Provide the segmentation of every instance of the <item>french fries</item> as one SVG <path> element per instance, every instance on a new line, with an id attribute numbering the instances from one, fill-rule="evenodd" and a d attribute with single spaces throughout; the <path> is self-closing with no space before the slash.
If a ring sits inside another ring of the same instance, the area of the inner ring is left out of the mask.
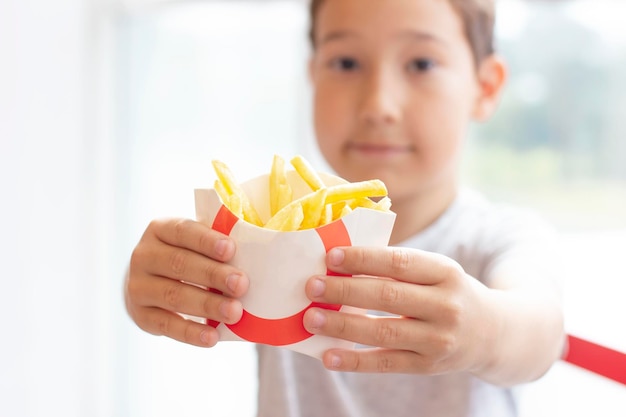
<path id="1" fill-rule="evenodd" d="M 309 163 L 301 155 L 297 155 L 290 161 L 292 165 L 305 182 L 310 186 L 313 191 L 316 191 L 321 188 L 325 187 L 325 185 L 317 173 L 313 169 Z"/>
<path id="2" fill-rule="evenodd" d="M 244 220 L 261 227 L 263 224 L 258 214 L 248 198 L 241 188 L 235 180 L 233 175 L 227 165 L 220 161 L 214 159 L 213 166 L 219 181 L 222 183 L 224 190 L 228 196 L 228 200 L 230 205 L 232 195 L 236 195 L 233 200 L 240 200 L 242 214 Z M 234 214 L 238 214 L 235 211 Z"/>
<path id="3" fill-rule="evenodd" d="M 327 186 L 318 174 L 304 158 L 298 155 L 289 161 L 299 176 L 312 191 L 297 199 L 293 199 L 293 190 L 287 179 L 287 174 L 283 158 L 275 154 L 269 176 L 269 208 L 270 218 L 264 222 L 246 194 L 238 184 L 229 168 L 223 162 L 216 160 L 212 162 L 217 178 L 213 186 L 222 201 L 234 215 L 257 226 L 279 231 L 294 231 L 315 228 L 332 222 L 348 214 L 358 208 L 364 208 L 382 211 L 390 211 L 391 203 L 384 183 L 376 179 L 358 182 Z M 378 202 L 370 198 L 382 197 Z"/>

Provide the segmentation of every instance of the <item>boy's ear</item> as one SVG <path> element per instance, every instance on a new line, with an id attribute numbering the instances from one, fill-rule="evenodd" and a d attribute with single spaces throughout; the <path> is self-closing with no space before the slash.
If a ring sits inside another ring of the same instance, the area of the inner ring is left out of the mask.
<path id="1" fill-rule="evenodd" d="M 502 59 L 495 55 L 491 55 L 483 60 L 478 70 L 477 78 L 479 90 L 473 113 L 473 118 L 479 121 L 483 121 L 489 118 L 494 112 L 497 106 L 507 78 L 507 69 L 506 65 Z"/>

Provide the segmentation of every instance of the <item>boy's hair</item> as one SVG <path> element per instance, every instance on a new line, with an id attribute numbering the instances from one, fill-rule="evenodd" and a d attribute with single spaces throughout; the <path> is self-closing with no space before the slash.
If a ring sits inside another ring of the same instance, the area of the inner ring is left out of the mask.
<path id="1" fill-rule="evenodd" d="M 447 0 L 458 13 L 463 23 L 467 39 L 470 45 L 474 60 L 477 65 L 494 52 L 494 33 L 495 11 L 495 0 Z M 319 9 L 325 0 L 311 0 L 310 7 L 310 29 L 309 36 L 312 47 L 315 48 L 315 30 L 316 20 Z"/>

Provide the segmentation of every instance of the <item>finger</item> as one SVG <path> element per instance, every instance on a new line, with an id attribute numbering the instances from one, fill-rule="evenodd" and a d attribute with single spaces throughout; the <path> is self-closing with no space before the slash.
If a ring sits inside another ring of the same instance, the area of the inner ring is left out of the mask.
<path id="1" fill-rule="evenodd" d="M 330 304 L 348 305 L 369 310 L 382 311 L 412 318 L 429 319 L 440 316 L 444 308 L 448 303 L 443 299 L 444 293 L 435 287 L 419 285 L 388 279 L 361 277 L 348 278 L 342 277 L 316 276 L 307 281 L 305 288 L 306 294 L 312 301 Z"/>
<path id="2" fill-rule="evenodd" d="M 231 259 L 235 252 L 235 245 L 232 239 L 220 233 L 201 223 L 187 219 L 170 219 L 166 220 L 156 220 L 149 226 L 148 230 L 153 230 L 156 237 L 160 240 L 170 245 L 191 250 L 217 260 L 225 262 Z"/>
<path id="3" fill-rule="evenodd" d="M 388 277 L 398 280 L 426 285 L 434 285 L 444 281 L 452 276 L 456 276 L 463 270 L 456 262 L 442 255 L 409 248 L 391 247 L 338 247 L 329 251 L 326 258 L 327 265 L 333 272 L 352 275 L 366 275 Z"/>
<path id="4" fill-rule="evenodd" d="M 438 373 L 436 366 L 425 357 L 414 352 L 408 351 L 388 349 L 370 349 L 344 350 L 334 349 L 324 352 L 322 360 L 325 367 L 330 370 L 349 372 L 378 373 L 409 373 L 427 375 L 433 375 Z"/>
<path id="5" fill-rule="evenodd" d="M 181 313 L 231 324 L 238 322 L 241 318 L 243 311 L 241 301 L 208 291 L 190 284 L 161 277 L 151 277 L 149 285 L 133 282 L 129 290 L 134 296 L 134 303 L 141 306 L 150 307 L 155 307 L 172 312 Z"/>
<path id="6" fill-rule="evenodd" d="M 369 346 L 406 350 L 415 350 L 419 345 L 420 336 L 419 332 L 424 326 L 422 322 L 412 319 L 400 317 L 375 317 L 337 312 L 318 308 L 311 308 L 305 313 L 303 322 L 306 330 L 313 334 L 322 335 L 342 339 Z"/>
<path id="7" fill-rule="evenodd" d="M 218 342 L 219 338 L 217 330 L 210 326 L 185 319 L 177 314 L 157 308 L 143 308 L 141 315 L 136 321 L 141 328 L 151 334 L 166 336 L 181 342 L 201 347 L 212 347 Z"/>
<path id="8" fill-rule="evenodd" d="M 222 263 L 190 250 L 164 244 L 161 244 L 137 248 L 131 259 L 131 268 L 141 265 L 145 268 L 147 273 L 192 283 L 206 287 L 216 289 L 228 295 L 235 297 L 242 297 L 248 289 L 249 285 L 248 277 L 241 271 L 230 265 Z"/>

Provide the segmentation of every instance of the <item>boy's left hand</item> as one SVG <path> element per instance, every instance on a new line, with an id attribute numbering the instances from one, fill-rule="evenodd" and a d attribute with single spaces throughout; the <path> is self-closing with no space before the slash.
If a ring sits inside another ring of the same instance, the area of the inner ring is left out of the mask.
<path id="1" fill-rule="evenodd" d="M 396 316 L 372 316 L 356 315 L 316 308 L 307 311 L 304 318 L 305 328 L 311 333 L 344 339 L 374 347 L 370 349 L 342 350 L 337 349 L 324 352 L 323 361 L 327 368 L 340 371 L 436 374 L 458 371 L 477 371 L 486 364 L 495 339 L 494 330 L 498 329 L 498 314 L 489 307 L 490 290 L 477 280 L 467 275 L 457 263 L 441 255 L 404 248 L 382 248 L 346 247 L 331 250 L 326 257 L 327 266 L 335 272 L 354 275 L 354 278 L 326 276 L 313 277 L 307 282 L 306 293 L 311 300 L 324 303 L 347 305 L 390 313 Z"/>

